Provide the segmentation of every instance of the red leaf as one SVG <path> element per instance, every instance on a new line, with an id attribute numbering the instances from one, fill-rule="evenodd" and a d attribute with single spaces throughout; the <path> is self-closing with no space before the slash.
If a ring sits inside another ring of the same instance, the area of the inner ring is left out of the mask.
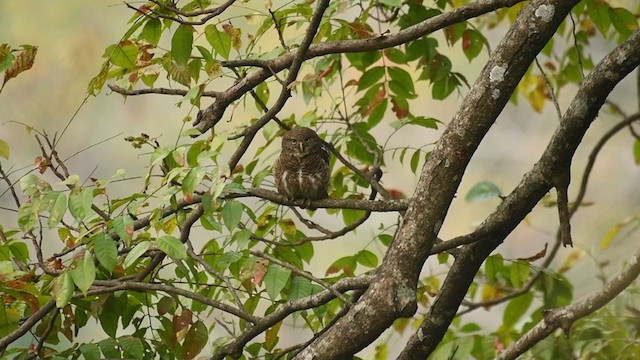
<path id="1" fill-rule="evenodd" d="M 386 97 L 386 91 L 385 89 L 381 87 L 381 88 L 376 95 L 372 100 L 369 105 L 364 114 L 364 116 L 369 116 L 383 101 Z"/>
<path id="2" fill-rule="evenodd" d="M 398 200 L 405 199 L 406 197 L 406 195 L 402 192 L 398 190 L 394 189 L 389 189 L 387 190 L 389 194 L 392 198 Z"/>
<path id="3" fill-rule="evenodd" d="M 256 286 L 260 285 L 267 271 L 268 265 L 268 261 L 263 259 L 260 259 L 256 261 L 256 262 L 251 280 L 252 284 L 256 285 Z"/>
<path id="4" fill-rule="evenodd" d="M 469 49 L 471 45 L 470 33 L 467 29 L 466 31 L 464 31 L 462 38 L 462 47 L 463 51 L 465 51 Z"/>
<path id="5" fill-rule="evenodd" d="M 399 104 L 392 98 L 392 102 L 393 106 L 392 107 L 392 111 L 397 115 L 395 116 L 399 119 L 402 119 L 408 116 L 410 114 L 409 113 L 408 109 L 405 109 L 401 108 Z"/>
<path id="6" fill-rule="evenodd" d="M 354 22 L 351 23 L 349 23 L 349 25 L 354 32 L 357 37 L 361 39 L 374 37 L 370 27 L 368 25 Z"/>
<path id="7" fill-rule="evenodd" d="M 333 61 L 329 66 L 329 67 L 321 71 L 317 76 L 318 78 L 322 78 L 331 72 L 332 72 L 333 69 L 336 63 L 336 61 Z"/>

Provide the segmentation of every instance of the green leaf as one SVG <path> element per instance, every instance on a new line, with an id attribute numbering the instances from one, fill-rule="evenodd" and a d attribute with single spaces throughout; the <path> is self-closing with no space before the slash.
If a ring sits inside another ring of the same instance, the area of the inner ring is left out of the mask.
<path id="1" fill-rule="evenodd" d="M 373 67 L 362 74 L 358 81 L 358 91 L 360 91 L 374 85 L 384 76 L 385 72 L 384 67 Z"/>
<path id="2" fill-rule="evenodd" d="M 9 245 L 9 249 L 12 255 L 18 260 L 25 262 L 25 263 L 29 261 L 29 250 L 26 244 L 22 242 L 11 242 Z M 1 227 L 0 231 L 2 231 Z"/>
<path id="3" fill-rule="evenodd" d="M 148 19 L 145 24 L 140 35 L 141 39 L 145 40 L 154 45 L 157 46 L 162 34 L 161 23 L 159 19 Z"/>
<path id="4" fill-rule="evenodd" d="M 421 151 L 420 150 L 416 150 L 413 154 L 410 160 L 410 166 L 411 170 L 414 174 L 416 173 L 420 158 Z"/>
<path id="5" fill-rule="evenodd" d="M 378 258 L 375 254 L 370 251 L 366 250 L 360 250 L 355 256 L 356 261 L 360 264 L 367 267 L 374 268 L 378 266 Z"/>
<path id="6" fill-rule="evenodd" d="M 432 91 L 432 95 L 433 99 L 439 100 L 443 100 L 447 98 L 455 89 L 458 83 L 452 75 L 450 75 L 438 80 L 433 83 Z"/>
<path id="7" fill-rule="evenodd" d="M 59 224 L 64 216 L 66 212 L 67 208 L 67 195 L 63 192 L 52 192 L 46 195 L 44 199 L 49 200 L 50 202 L 48 223 L 48 227 L 52 228 Z"/>
<path id="8" fill-rule="evenodd" d="M 270 264 L 263 280 L 266 288 L 267 293 L 272 300 L 275 300 L 286 285 L 288 281 L 291 274 L 291 270 L 282 267 L 276 264 Z"/>
<path id="9" fill-rule="evenodd" d="M 125 69 L 134 69 L 136 66 L 136 61 L 138 53 L 138 49 L 131 41 L 125 41 L 121 43 L 109 46 L 105 51 L 105 57 L 107 57 L 111 63 L 117 66 L 121 67 Z"/>
<path id="10" fill-rule="evenodd" d="M 609 10 L 610 6 L 603 4 L 599 1 L 594 0 L 587 3 L 588 5 L 588 12 L 589 16 L 596 26 L 600 31 L 605 38 L 611 25 L 611 20 L 609 16 Z"/>
<path id="11" fill-rule="evenodd" d="M 436 129 L 438 128 L 437 124 L 439 121 L 433 118 L 428 118 L 421 116 L 414 116 L 410 115 L 408 119 L 404 119 L 390 124 L 396 130 L 401 127 L 407 125 L 415 125 L 423 127 L 430 129 Z"/>
<path id="12" fill-rule="evenodd" d="M 398 67 L 392 67 L 388 68 L 388 72 L 392 81 L 388 84 L 391 91 L 404 98 L 413 98 L 417 97 L 414 86 L 413 80 L 410 74 L 406 71 Z"/>
<path id="13" fill-rule="evenodd" d="M 379 0 L 379 3 L 392 7 L 401 7 L 402 5 L 402 0 Z"/>
<path id="14" fill-rule="evenodd" d="M 313 288 L 311 283 L 308 279 L 298 276 L 294 276 L 291 282 L 288 296 L 289 300 L 294 300 L 306 297 L 312 295 Z"/>
<path id="15" fill-rule="evenodd" d="M 371 111 L 368 119 L 367 122 L 369 126 L 373 127 L 379 124 L 384 117 L 385 114 L 388 106 L 388 99 L 385 98 L 385 99 L 376 106 L 375 107 L 373 111 Z"/>
<path id="16" fill-rule="evenodd" d="M 53 280 L 51 292 L 58 308 L 62 308 L 67 305 L 73 295 L 74 289 L 73 281 L 69 272 L 65 271 Z"/>
<path id="17" fill-rule="evenodd" d="M 391 61 L 397 64 L 403 64 L 407 63 L 406 56 L 401 50 L 394 48 L 388 48 L 390 49 L 385 49 L 383 52 L 385 57 Z"/>
<path id="18" fill-rule="evenodd" d="M 496 275 L 504 271 L 503 257 L 499 254 L 495 254 L 497 255 L 492 255 L 487 258 L 485 262 L 485 274 L 489 284 L 495 284 L 497 279 Z"/>
<path id="19" fill-rule="evenodd" d="M 85 360 L 99 360 L 100 358 L 100 349 L 97 344 L 90 343 L 86 343 L 88 344 L 83 344 L 79 346 L 79 349 L 83 356 Z"/>
<path id="20" fill-rule="evenodd" d="M 230 35 L 223 31 L 219 31 L 215 25 L 210 24 L 205 27 L 205 36 L 207 40 L 212 47 L 214 51 L 228 61 L 231 48 L 231 40 Z"/>
<path id="21" fill-rule="evenodd" d="M 83 258 L 78 260 L 75 268 L 71 270 L 71 275 L 76 286 L 86 295 L 87 290 L 91 287 L 95 279 L 96 271 L 95 266 L 92 255 L 90 251 L 85 251 Z"/>
<path id="22" fill-rule="evenodd" d="M 614 27 L 618 32 L 621 36 L 621 40 L 626 40 L 634 31 L 638 29 L 638 21 L 634 15 L 629 10 L 622 8 L 615 8 L 610 10 L 609 14 L 611 20 Z"/>
<path id="23" fill-rule="evenodd" d="M 503 326 L 508 328 L 512 328 L 520 319 L 526 312 L 529 308 L 532 302 L 533 298 L 533 293 L 528 292 L 509 301 L 507 305 L 503 314 Z"/>
<path id="24" fill-rule="evenodd" d="M 378 237 L 382 244 L 388 247 L 391 243 L 393 240 L 393 236 L 388 234 L 380 234 Z"/>
<path id="25" fill-rule="evenodd" d="M 134 229 L 134 222 L 130 215 L 126 215 L 120 216 L 114 219 L 112 223 L 112 227 L 119 237 L 127 243 L 131 240 L 133 235 Z"/>
<path id="26" fill-rule="evenodd" d="M 208 142 L 204 140 L 200 140 L 193 143 L 189 148 L 187 152 L 187 163 L 191 166 L 196 168 L 199 164 L 198 155 L 208 148 Z"/>
<path id="27" fill-rule="evenodd" d="M 0 157 L 2 157 L 6 159 L 9 159 L 10 153 L 10 148 L 8 144 L 8 143 L 1 139 L 0 140 Z"/>
<path id="28" fill-rule="evenodd" d="M 208 331 L 206 327 L 202 321 L 199 320 L 192 324 L 185 338 L 184 342 L 182 346 L 183 355 L 184 359 L 194 359 L 202 350 L 207 343 L 208 339 Z"/>
<path id="29" fill-rule="evenodd" d="M 172 151 L 172 149 L 167 147 L 159 147 L 154 150 L 154 151 L 151 157 L 150 164 L 150 166 L 154 166 L 160 164 Z"/>
<path id="30" fill-rule="evenodd" d="M 129 267 L 141 256 L 148 250 L 151 244 L 151 242 L 147 241 L 143 241 L 139 243 L 127 254 L 127 255 L 123 263 L 123 266 L 125 269 Z"/>
<path id="31" fill-rule="evenodd" d="M 634 160 L 636 165 L 640 165 L 640 139 L 637 139 L 634 143 L 633 148 L 633 152 Z"/>
<path id="32" fill-rule="evenodd" d="M 465 201 L 470 202 L 477 202 L 484 201 L 489 199 L 498 198 L 501 196 L 501 192 L 499 188 L 493 183 L 488 181 L 484 181 L 476 184 L 469 190 L 465 197 Z"/>
<path id="33" fill-rule="evenodd" d="M 156 246 L 169 256 L 176 259 L 186 259 L 186 248 L 184 244 L 177 238 L 173 236 L 167 235 L 158 238 L 155 241 Z"/>
<path id="34" fill-rule="evenodd" d="M 33 230 L 37 224 L 37 218 L 40 207 L 40 199 L 34 198 L 29 201 L 23 202 L 18 210 L 18 225 L 22 231 L 26 231 Z"/>
<path id="35" fill-rule="evenodd" d="M 94 252 L 98 260 L 107 271 L 111 274 L 117 263 L 117 248 L 114 240 L 107 235 L 103 233 L 98 234 L 94 241 Z"/>
<path id="36" fill-rule="evenodd" d="M 127 336 L 123 336 L 118 338 L 118 342 L 123 350 L 125 354 L 129 355 L 135 359 L 144 359 L 144 348 L 141 340 L 133 336 L 129 335 Z"/>
<path id="37" fill-rule="evenodd" d="M 441 264 L 446 264 L 449 258 L 449 254 L 445 252 L 442 252 L 437 254 L 438 263 Z"/>
<path id="38" fill-rule="evenodd" d="M 462 45 L 463 51 L 468 60 L 470 61 L 477 57 L 480 53 L 484 44 L 484 38 L 479 32 L 475 30 L 468 29 L 464 31 Z"/>
<path id="39" fill-rule="evenodd" d="M 119 348 L 118 343 L 112 338 L 107 338 L 97 343 L 105 358 L 112 358 L 114 359 L 121 358 L 121 352 Z"/>
<path id="40" fill-rule="evenodd" d="M 365 214 L 366 212 L 363 210 L 348 209 L 344 209 L 340 212 L 342 212 L 343 218 L 345 225 L 350 225 L 361 219 Z"/>
<path id="41" fill-rule="evenodd" d="M 11 48 L 6 43 L 4 44 L 0 44 L 0 72 L 4 72 L 6 70 L 10 68 L 15 60 L 15 55 L 11 52 Z"/>
<path id="42" fill-rule="evenodd" d="M 71 215 L 79 222 L 83 221 L 92 211 L 91 207 L 93 202 L 93 193 L 92 189 L 87 188 L 83 189 L 77 187 L 72 190 L 69 199 L 68 204 Z"/>
<path id="43" fill-rule="evenodd" d="M 98 317 L 100 323 L 103 329 L 108 336 L 115 338 L 118 327 L 118 321 L 121 315 L 126 307 L 126 304 L 118 298 L 112 295 L 108 297 L 104 304 L 101 312 Z M 101 348 L 104 353 L 104 349 L 102 346 Z"/>
<path id="44" fill-rule="evenodd" d="M 473 323 L 468 323 L 461 327 L 461 332 L 465 333 L 469 333 L 479 331 L 483 330 L 482 329 L 478 324 L 471 322 Z"/>
<path id="45" fill-rule="evenodd" d="M 244 209 L 243 205 L 236 201 L 230 200 L 232 201 L 227 201 L 223 207 L 222 211 L 223 221 L 225 225 L 230 231 L 234 231 L 238 225 L 241 219 Z"/>
<path id="46" fill-rule="evenodd" d="M 206 173 L 206 169 L 201 167 L 197 167 L 189 170 L 182 183 L 182 190 L 184 194 L 191 194 L 195 191 L 196 187 L 200 184 Z"/>
<path id="47" fill-rule="evenodd" d="M 530 268 L 529 264 L 523 261 L 514 261 L 510 267 L 510 279 L 513 286 L 517 288 L 521 287 L 528 278 L 530 272 Z"/>
<path id="48" fill-rule="evenodd" d="M 180 25 L 175 32 L 172 38 L 171 45 L 171 54 L 176 63 L 182 65 L 186 65 L 191 55 L 193 44 L 193 28 L 188 25 Z"/>

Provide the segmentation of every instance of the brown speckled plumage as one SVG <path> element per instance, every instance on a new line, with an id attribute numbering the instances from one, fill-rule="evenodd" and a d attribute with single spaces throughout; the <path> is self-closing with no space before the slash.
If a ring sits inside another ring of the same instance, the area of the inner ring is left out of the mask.
<path id="1" fill-rule="evenodd" d="M 280 193 L 292 199 L 303 199 L 314 200 L 326 198 L 330 180 L 329 165 L 329 154 L 318 135 L 311 129 L 304 127 L 296 127 L 286 133 L 282 140 L 282 148 L 281 153 L 274 166 L 274 171 L 276 187 Z"/>

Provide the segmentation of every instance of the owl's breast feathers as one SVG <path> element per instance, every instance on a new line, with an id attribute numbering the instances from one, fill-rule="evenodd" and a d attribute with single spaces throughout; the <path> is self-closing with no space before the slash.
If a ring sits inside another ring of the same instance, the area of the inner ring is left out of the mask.
<path id="1" fill-rule="evenodd" d="M 281 158 L 276 164 L 276 186 L 279 192 L 291 198 L 320 199 L 328 197 L 327 190 L 330 182 L 329 165 L 329 153 L 323 148 L 322 150 L 299 158 L 295 157 L 291 157 Z"/>

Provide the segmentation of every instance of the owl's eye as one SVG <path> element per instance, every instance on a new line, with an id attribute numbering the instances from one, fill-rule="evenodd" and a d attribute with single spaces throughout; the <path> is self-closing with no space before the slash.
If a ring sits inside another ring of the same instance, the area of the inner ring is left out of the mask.
<path id="1" fill-rule="evenodd" d="M 297 140 L 295 139 L 291 139 L 291 142 L 294 144 L 298 143 L 297 142 Z"/>
<path id="2" fill-rule="evenodd" d="M 307 143 L 311 142 L 311 138 L 306 138 L 305 141 L 305 143 Z"/>

